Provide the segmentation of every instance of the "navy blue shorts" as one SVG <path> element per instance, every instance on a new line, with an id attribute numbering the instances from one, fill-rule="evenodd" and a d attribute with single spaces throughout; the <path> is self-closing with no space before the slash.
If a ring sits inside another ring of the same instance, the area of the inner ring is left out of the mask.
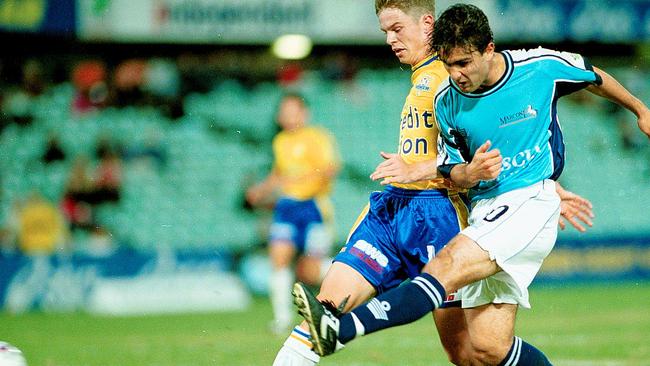
<path id="1" fill-rule="evenodd" d="M 334 260 L 349 265 L 364 276 L 380 293 L 396 287 L 406 280 L 411 279 L 420 274 L 423 266 L 457 234 L 466 226 L 469 203 L 464 195 L 449 193 L 445 190 L 408 190 L 388 186 L 383 192 L 374 192 L 370 195 L 369 204 L 355 224 L 345 245 Z"/>
<path id="2" fill-rule="evenodd" d="M 323 221 L 323 216 L 319 207 L 314 199 L 304 200 L 297 200 L 285 197 L 278 200 L 274 209 L 273 221 L 270 230 L 270 239 L 271 245 L 277 241 L 288 241 L 294 244 L 298 252 L 316 256 L 323 256 L 328 254 L 331 246 L 331 235 Z"/>

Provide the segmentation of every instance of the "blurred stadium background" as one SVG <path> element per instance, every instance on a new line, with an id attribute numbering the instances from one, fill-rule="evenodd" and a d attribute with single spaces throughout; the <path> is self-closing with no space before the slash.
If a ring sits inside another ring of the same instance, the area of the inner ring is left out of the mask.
<path id="1" fill-rule="evenodd" d="M 345 163 L 334 189 L 337 241 L 340 245 L 371 191 L 382 188 L 367 178 L 380 159 L 378 151 L 396 151 L 399 113 L 409 87 L 410 69 L 400 65 L 384 43 L 370 0 L 0 0 L 0 302 L 0 339 L 21 347 L 30 365 L 268 365 L 284 339 L 267 332 L 271 311 L 265 296 L 269 265 L 265 257 L 265 238 L 271 211 L 249 209 L 243 199 L 244 190 L 270 170 L 275 106 L 284 91 L 300 91 L 309 101 L 314 122 L 332 130 Z M 594 205 L 594 227 L 582 235 L 571 229 L 561 233 L 556 247 L 535 282 L 532 297 L 536 311 L 522 313 L 521 332 L 546 349 L 559 365 L 650 365 L 650 216 L 650 143 L 636 128 L 634 116 L 582 92 L 561 100 L 560 116 L 567 143 L 567 166 L 561 180 L 565 187 L 590 199 Z M 620 80 L 646 103 L 650 103 L 650 1 L 534 0 L 473 0 L 489 15 L 499 49 L 543 46 L 581 53 Z M 446 364 L 429 319 L 376 336 L 322 364 L 387 365 L 399 363 L 418 365 Z M 432 356 L 406 360 L 410 347 L 430 347 Z M 437 1 L 438 13 L 453 2 Z M 304 35 L 287 41 L 280 35 Z"/>

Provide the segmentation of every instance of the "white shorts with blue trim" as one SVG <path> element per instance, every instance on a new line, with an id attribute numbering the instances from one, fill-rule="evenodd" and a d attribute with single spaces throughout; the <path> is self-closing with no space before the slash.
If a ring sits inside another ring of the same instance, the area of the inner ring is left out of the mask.
<path id="1" fill-rule="evenodd" d="M 541 267 L 542 263 L 554 246 L 557 236 L 557 229 L 560 210 L 560 199 L 556 192 L 554 180 L 544 180 L 531 186 L 507 192 L 496 197 L 477 201 L 472 209 L 469 220 L 469 226 L 460 233 L 475 241 L 480 247 L 489 253 L 491 259 L 496 261 L 502 271 L 494 275 L 466 286 L 460 290 L 463 308 L 470 308 L 492 303 L 501 303 L 518 304 L 526 308 L 530 308 L 528 288 Z"/>

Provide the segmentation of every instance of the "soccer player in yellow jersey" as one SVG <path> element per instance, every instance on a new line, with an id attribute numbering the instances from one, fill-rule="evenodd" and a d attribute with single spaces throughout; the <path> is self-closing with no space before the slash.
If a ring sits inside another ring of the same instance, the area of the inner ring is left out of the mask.
<path id="1" fill-rule="evenodd" d="M 423 267 L 449 240 L 465 227 L 469 211 L 465 197 L 455 189 L 450 181 L 436 176 L 438 132 L 433 113 L 433 98 L 439 84 L 448 76 L 442 63 L 429 49 L 429 40 L 433 30 L 435 9 L 433 0 L 375 0 L 375 6 L 381 29 L 386 35 L 386 41 L 401 63 L 412 67 L 412 86 L 404 104 L 399 125 L 400 139 L 397 153 L 381 153 L 385 161 L 378 165 L 370 177 L 386 186 L 384 191 L 371 193 L 369 202 L 352 228 L 346 244 L 336 257 L 321 286 L 318 299 L 345 312 L 365 302 L 374 295 L 396 287 L 404 281 L 419 275 Z M 465 365 L 471 357 L 472 350 L 459 301 L 452 295 L 447 297 L 446 306 L 432 312 L 441 342 L 451 362 Z M 274 366 L 312 366 L 320 359 L 313 351 L 307 324 L 303 322 L 293 330 L 276 357 Z M 576 228 L 581 226 L 575 219 L 576 215 L 589 225 L 589 202 L 569 192 L 565 192 L 565 216 Z M 370 304 L 378 317 L 383 315 L 382 303 Z"/>
<path id="2" fill-rule="evenodd" d="M 39 192 L 33 192 L 21 208 L 18 217 L 19 227 L 18 240 L 20 249 L 25 253 L 30 254 L 49 254 L 60 248 L 64 242 L 67 233 L 64 219 L 57 207 L 47 200 Z"/>
<path id="3" fill-rule="evenodd" d="M 293 317 L 290 290 L 293 283 L 293 272 L 290 267 L 297 255 L 296 271 L 300 280 L 317 286 L 321 279 L 320 263 L 330 252 L 331 244 L 330 225 L 332 211 L 328 196 L 339 165 L 339 160 L 334 141 L 325 129 L 308 124 L 309 112 L 304 100 L 299 94 L 287 94 L 281 100 L 276 120 L 282 129 L 273 140 L 274 165 L 271 172 L 264 181 L 248 190 L 247 198 L 250 203 L 256 205 L 272 196 L 275 191 L 279 191 L 280 197 L 274 206 L 274 215 L 270 230 L 269 253 L 272 265 L 272 271 L 269 290 L 274 314 L 272 329 L 276 332 L 289 331 Z"/>

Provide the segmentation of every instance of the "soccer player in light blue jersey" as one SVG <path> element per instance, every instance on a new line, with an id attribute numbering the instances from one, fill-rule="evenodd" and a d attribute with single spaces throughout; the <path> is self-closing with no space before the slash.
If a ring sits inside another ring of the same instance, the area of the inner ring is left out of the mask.
<path id="1" fill-rule="evenodd" d="M 592 66 L 580 55 L 542 49 L 496 52 L 487 18 L 481 10 L 472 5 L 460 4 L 448 8 L 436 22 L 432 43 L 450 76 L 440 87 L 434 99 L 434 107 L 440 131 L 438 163 L 439 174 L 468 189 L 472 204 L 468 225 L 424 266 L 421 274 L 409 283 L 383 293 L 340 317 L 334 316 L 298 283 L 294 288 L 294 296 L 300 312 L 309 324 L 313 343 L 323 356 L 333 352 L 356 337 L 417 320 L 442 304 L 446 293 L 459 290 L 473 353 L 469 364 L 490 365 L 551 365 L 542 352 L 514 335 L 516 313 L 519 306 L 529 308 L 528 287 L 555 243 L 561 204 L 553 182 L 561 173 L 564 162 L 564 148 L 555 105 L 559 97 L 583 88 L 618 103 L 637 115 L 639 128 L 650 137 L 650 110 L 607 73 Z"/>

